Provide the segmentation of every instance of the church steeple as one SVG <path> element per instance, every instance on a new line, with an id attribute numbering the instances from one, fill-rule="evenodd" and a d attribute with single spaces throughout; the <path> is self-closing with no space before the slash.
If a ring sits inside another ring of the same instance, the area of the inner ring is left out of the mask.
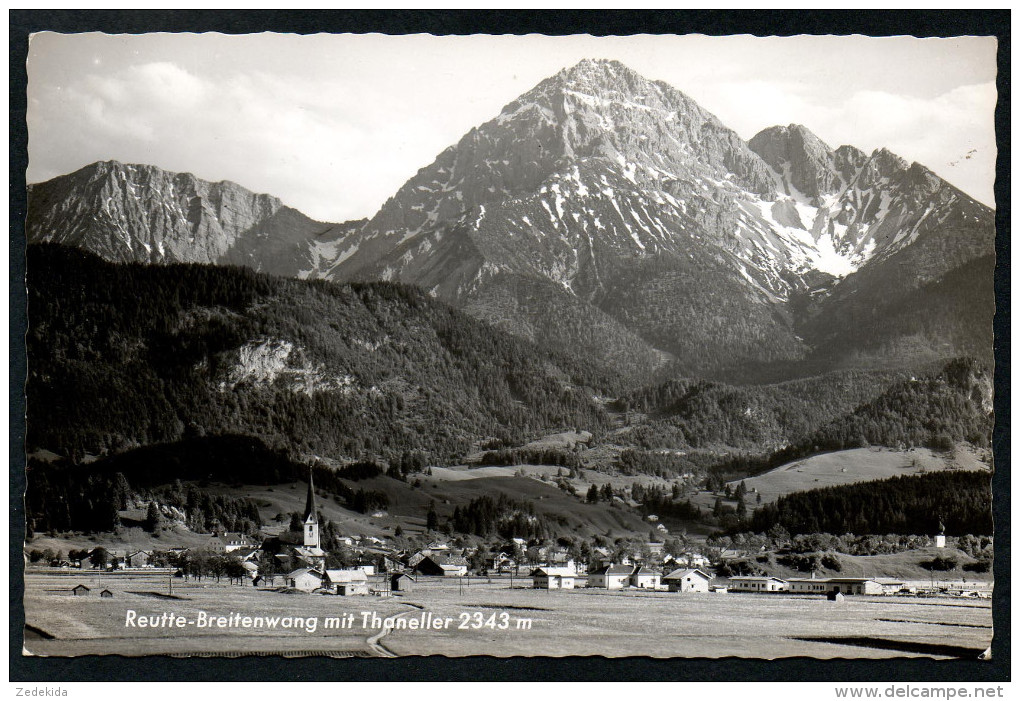
<path id="1" fill-rule="evenodd" d="M 319 527 L 316 514 L 314 489 L 312 468 L 310 466 L 309 471 L 308 488 L 304 518 L 304 524 L 303 539 L 305 547 L 320 547 L 319 532 Z"/>

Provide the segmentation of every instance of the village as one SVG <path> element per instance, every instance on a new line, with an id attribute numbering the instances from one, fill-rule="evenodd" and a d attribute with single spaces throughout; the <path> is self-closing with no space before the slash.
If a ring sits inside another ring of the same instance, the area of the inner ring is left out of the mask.
<path id="1" fill-rule="evenodd" d="M 413 591 L 419 582 L 435 578 L 481 578 L 490 583 L 505 579 L 510 589 L 575 590 L 630 592 L 793 594 L 820 596 L 837 601 L 848 595 L 946 596 L 991 598 L 991 583 L 978 581 L 909 581 L 903 578 L 838 576 L 786 577 L 738 574 L 716 575 L 716 563 L 698 552 L 665 553 L 661 543 L 646 543 L 645 555 L 625 555 L 616 560 L 609 548 L 597 548 L 595 566 L 575 560 L 564 546 L 531 547 L 523 538 L 513 538 L 495 553 L 457 547 L 439 538 L 413 551 L 397 551 L 383 539 L 370 536 L 342 538 L 358 560 L 340 567 L 330 566 L 329 555 L 321 546 L 314 486 L 310 478 L 301 529 L 260 536 L 216 531 L 199 547 L 170 547 L 163 551 L 96 548 L 69 551 L 66 557 L 51 557 L 54 553 L 33 553 L 31 560 L 66 573 L 124 574 L 166 572 L 170 590 L 174 579 L 189 581 L 209 580 L 286 591 L 352 596 L 365 595 L 390 596 Z M 89 596 L 94 588 L 80 581 L 66 590 L 73 596 Z M 945 535 L 935 536 L 936 548 L 946 547 Z M 114 597 L 110 588 L 94 593 L 102 597 Z"/>

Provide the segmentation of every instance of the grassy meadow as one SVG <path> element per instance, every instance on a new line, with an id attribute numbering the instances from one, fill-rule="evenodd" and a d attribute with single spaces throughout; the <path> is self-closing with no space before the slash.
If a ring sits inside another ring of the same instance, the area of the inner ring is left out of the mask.
<path id="1" fill-rule="evenodd" d="M 99 576 L 90 573 L 30 571 L 26 576 L 26 654 L 54 656 L 93 654 L 335 655 L 562 656 L 569 655 L 774 658 L 791 656 L 884 658 L 905 656 L 976 657 L 991 644 L 991 601 L 980 599 L 922 599 L 903 597 L 850 597 L 839 603 L 812 596 L 736 594 L 678 594 L 666 592 L 546 591 L 530 589 L 529 578 L 486 578 L 455 580 L 420 578 L 413 591 L 388 597 L 344 597 L 282 592 L 209 580 L 184 582 L 175 578 L 171 595 L 165 573 L 118 573 Z M 301 629 L 129 628 L 125 624 L 128 609 L 143 615 L 171 614 L 195 620 L 201 611 L 208 615 L 315 617 L 319 621 L 314 632 Z M 409 620 L 393 630 L 362 627 L 362 612 Z M 443 621 L 442 629 L 413 630 L 406 623 L 426 616 Z M 326 629 L 324 619 L 354 614 L 354 625 L 344 629 Z M 73 597 L 69 589 L 80 582 L 92 588 L 87 597 Z M 115 596 L 101 600 L 97 593 L 107 587 Z"/>

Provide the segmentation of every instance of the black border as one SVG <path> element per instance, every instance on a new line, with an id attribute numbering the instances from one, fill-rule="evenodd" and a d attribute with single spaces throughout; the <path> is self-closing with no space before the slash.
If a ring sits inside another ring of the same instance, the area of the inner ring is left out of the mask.
<path id="1" fill-rule="evenodd" d="M 167 10 L 9 10 L 10 115 L 9 174 L 10 221 L 9 262 L 10 326 L 10 554 L 9 681 L 242 681 L 268 679 L 279 681 L 772 681 L 1006 681 L 1010 679 L 1010 361 L 1010 186 L 1010 10 L 924 11 L 741 10 L 657 11 L 642 10 L 496 11 L 444 10 L 399 11 Z M 101 31 L 111 33 L 186 32 L 252 33 L 266 31 L 316 33 L 550 34 L 752 34 L 756 35 L 841 34 L 938 36 L 993 35 L 998 38 L 998 103 L 995 115 L 998 149 L 996 195 L 995 344 L 994 511 L 996 534 L 993 661 L 875 660 L 822 660 L 796 658 L 773 661 L 733 659 L 563 658 L 420 657 L 342 660 L 263 658 L 216 659 L 134 658 L 91 656 L 75 658 L 22 657 L 24 504 L 25 329 L 26 318 L 24 217 L 26 208 L 27 128 L 25 123 L 28 37 L 33 31 L 69 32 Z"/>

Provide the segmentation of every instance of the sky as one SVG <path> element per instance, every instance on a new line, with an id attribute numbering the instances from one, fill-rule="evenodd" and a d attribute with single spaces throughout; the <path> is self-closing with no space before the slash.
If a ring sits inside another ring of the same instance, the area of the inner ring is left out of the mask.
<path id="1" fill-rule="evenodd" d="M 615 58 L 649 79 L 664 81 L 682 90 L 746 140 L 772 124 L 803 124 L 833 148 L 849 143 L 868 152 L 881 147 L 923 164 L 984 204 L 994 205 L 996 39 L 988 37 L 930 38 L 690 36 L 464 36 L 143 34 L 125 35 L 40 33 L 31 37 L 28 61 L 29 182 L 41 182 L 99 160 L 148 164 L 212 181 L 231 180 L 251 190 L 271 194 L 317 220 L 340 221 L 372 216 L 402 184 L 472 128 L 494 118 L 505 105 L 544 79 L 585 58 Z"/>

